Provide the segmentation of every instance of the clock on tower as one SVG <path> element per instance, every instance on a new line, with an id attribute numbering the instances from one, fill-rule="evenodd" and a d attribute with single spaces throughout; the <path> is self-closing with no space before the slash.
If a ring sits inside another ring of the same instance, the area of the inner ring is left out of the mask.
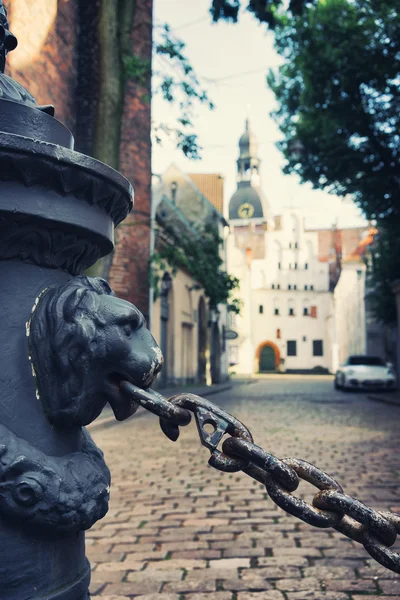
<path id="1" fill-rule="evenodd" d="M 251 203 L 246 202 L 242 204 L 241 204 L 238 209 L 238 214 L 239 218 L 250 218 L 253 216 L 254 212 L 254 207 Z"/>

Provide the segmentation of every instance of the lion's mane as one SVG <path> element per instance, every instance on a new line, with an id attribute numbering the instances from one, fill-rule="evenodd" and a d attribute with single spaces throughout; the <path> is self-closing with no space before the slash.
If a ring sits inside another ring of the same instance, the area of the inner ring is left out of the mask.
<path id="1" fill-rule="evenodd" d="M 114 296 L 114 294 L 107 282 L 100 278 L 80 276 L 73 278 L 63 285 L 49 288 L 39 297 L 28 324 L 28 336 L 31 362 L 35 372 L 38 394 L 47 417 L 53 425 L 65 427 L 84 424 L 84 414 L 88 399 L 88 388 L 91 384 L 91 365 L 93 357 L 105 356 L 106 346 L 102 331 L 105 324 L 98 310 L 100 296 L 105 294 Z"/>

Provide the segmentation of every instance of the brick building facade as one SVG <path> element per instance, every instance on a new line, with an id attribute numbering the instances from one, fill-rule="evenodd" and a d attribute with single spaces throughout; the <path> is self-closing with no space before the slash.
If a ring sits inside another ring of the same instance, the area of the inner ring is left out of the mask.
<path id="1" fill-rule="evenodd" d="M 100 1 L 95 0 L 36 0 L 7 0 L 6 5 L 9 14 L 10 28 L 19 40 L 19 46 L 9 57 L 7 73 L 30 91 L 40 104 L 54 104 L 57 118 L 74 132 L 77 150 L 90 154 L 98 98 L 100 53 L 97 29 Z M 135 203 L 133 212 L 116 232 L 116 247 L 109 276 L 109 280 L 117 295 L 135 303 L 147 317 L 148 311 L 148 270 L 150 238 L 151 170 L 151 147 L 150 130 L 151 126 L 150 83 L 150 77 L 145 85 L 127 81 L 121 133 L 119 170 L 132 182 L 135 192 Z M 152 47 L 152 18 L 153 0 L 144 0 L 136 4 L 131 37 L 133 55 L 147 61 L 151 61 Z"/>

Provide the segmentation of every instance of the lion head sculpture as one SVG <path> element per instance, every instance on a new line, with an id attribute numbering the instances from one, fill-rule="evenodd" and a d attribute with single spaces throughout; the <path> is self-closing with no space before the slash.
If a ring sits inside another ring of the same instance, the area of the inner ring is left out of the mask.
<path id="1" fill-rule="evenodd" d="M 161 369 L 163 361 L 160 349 L 146 326 L 144 318 L 140 311 L 130 303 L 116 297 L 105 280 L 80 276 L 73 278 L 63 285 L 46 289 L 38 298 L 27 326 L 30 356 L 36 380 L 37 392 L 49 421 L 55 426 L 64 427 L 88 425 L 99 415 L 108 401 L 117 420 L 123 420 L 133 414 L 137 408 L 137 404 L 126 399 L 120 392 L 119 383 L 126 380 L 144 389 L 150 386 Z"/>

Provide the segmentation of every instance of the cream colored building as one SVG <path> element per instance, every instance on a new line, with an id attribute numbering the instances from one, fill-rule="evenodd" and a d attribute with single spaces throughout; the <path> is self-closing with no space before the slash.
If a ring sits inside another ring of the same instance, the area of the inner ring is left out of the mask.
<path id="1" fill-rule="evenodd" d="M 203 290 L 189 272 L 181 269 L 175 273 L 169 268 L 161 275 L 162 280 L 159 291 L 151 302 L 151 330 L 165 357 L 165 367 L 160 376 L 160 386 L 200 382 L 205 383 L 225 381 L 228 377 L 228 360 L 224 335 L 226 324 L 227 312 L 225 307 L 219 306 L 217 310 L 210 310 L 207 298 Z M 173 228 L 175 232 L 180 232 L 195 239 L 197 235 L 196 225 L 216 227 L 223 238 L 227 223 L 216 207 L 222 202 L 223 180 L 219 174 L 197 175 L 197 183 L 174 164 L 153 185 L 154 226 L 159 232 L 168 226 Z M 156 234 L 154 238 L 155 250 L 160 242 Z M 210 199 L 198 188 L 200 187 L 210 194 Z M 221 256 L 225 257 L 225 251 L 222 247 Z"/>

